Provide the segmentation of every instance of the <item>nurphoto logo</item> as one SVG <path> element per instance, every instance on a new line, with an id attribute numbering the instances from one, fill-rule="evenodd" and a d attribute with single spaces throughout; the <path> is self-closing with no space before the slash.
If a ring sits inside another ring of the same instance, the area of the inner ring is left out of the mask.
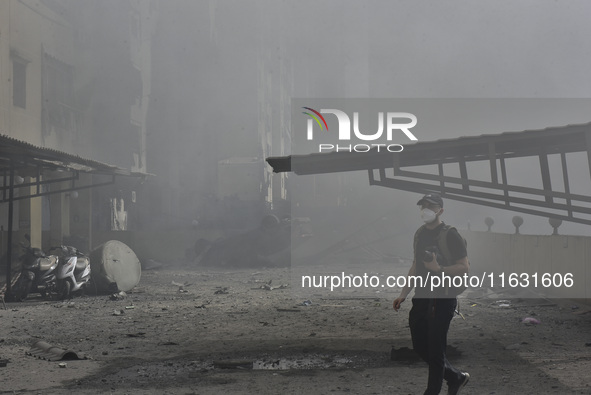
<path id="1" fill-rule="evenodd" d="M 360 119 L 359 112 L 353 112 L 353 127 L 351 128 L 351 118 L 346 112 L 336 109 L 321 109 L 318 111 L 310 107 L 301 107 L 304 109 L 303 114 L 308 115 L 307 126 L 307 140 L 314 140 L 314 129 L 316 124 L 321 133 L 330 133 L 326 119 L 322 114 L 331 114 L 335 116 L 338 123 L 338 135 L 335 135 L 339 143 L 335 144 L 324 143 L 318 144 L 319 152 L 333 151 L 364 152 L 374 149 L 378 152 L 385 149 L 389 152 L 401 152 L 404 147 L 400 144 L 391 143 L 395 135 L 398 135 L 401 131 L 410 141 L 418 141 L 415 135 L 409 130 L 417 124 L 417 118 L 414 114 L 405 112 L 377 112 L 377 119 L 378 124 L 377 131 L 362 131 L 360 128 Z M 354 139 L 373 143 L 347 144 L 343 144 L 343 142 L 351 142 L 352 138 L 351 130 L 352 128 Z M 384 130 L 385 128 L 385 138 L 388 143 L 379 143 L 378 140 L 383 140 Z"/>

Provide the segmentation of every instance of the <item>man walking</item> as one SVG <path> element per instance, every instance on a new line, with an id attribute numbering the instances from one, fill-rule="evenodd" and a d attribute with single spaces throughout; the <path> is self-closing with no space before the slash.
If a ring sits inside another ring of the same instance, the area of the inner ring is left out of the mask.
<path id="1" fill-rule="evenodd" d="M 448 226 L 439 219 L 443 213 L 443 200 L 439 194 L 431 193 L 422 197 L 417 203 L 421 208 L 421 217 L 425 224 L 416 231 L 414 239 L 414 261 L 408 273 L 407 282 L 400 295 L 392 304 L 397 312 L 415 285 L 415 294 L 412 300 L 412 307 L 408 317 L 414 349 L 429 366 L 428 384 L 424 395 L 435 395 L 440 393 L 444 378 L 448 386 L 448 394 L 455 395 L 466 385 L 470 377 L 467 372 L 461 372 L 450 364 L 446 357 L 447 338 L 450 322 L 454 315 L 457 304 L 456 296 L 463 290 L 449 286 L 431 287 L 431 277 L 437 276 L 442 279 L 466 274 L 470 270 L 465 241 L 454 228 Z M 423 279 L 415 284 L 410 284 L 410 276 L 419 276 Z"/>

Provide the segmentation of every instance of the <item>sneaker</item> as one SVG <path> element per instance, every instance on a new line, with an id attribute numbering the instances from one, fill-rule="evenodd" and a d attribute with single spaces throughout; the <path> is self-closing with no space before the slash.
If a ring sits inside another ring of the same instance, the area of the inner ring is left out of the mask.
<path id="1" fill-rule="evenodd" d="M 469 373 L 465 372 L 463 372 L 459 381 L 454 384 L 448 384 L 448 395 L 454 395 L 459 394 L 460 390 L 467 384 L 470 378 L 470 377 Z"/>

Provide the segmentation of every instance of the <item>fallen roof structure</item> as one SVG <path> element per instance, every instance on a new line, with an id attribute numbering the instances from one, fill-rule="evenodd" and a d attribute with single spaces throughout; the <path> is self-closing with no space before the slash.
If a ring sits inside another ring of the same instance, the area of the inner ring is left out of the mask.
<path id="1" fill-rule="evenodd" d="M 572 193 L 566 154 L 586 152 L 588 175 L 582 181 L 591 186 L 591 123 L 534 130 L 421 142 L 404 146 L 403 152 L 395 153 L 372 150 L 365 152 L 337 152 L 266 158 L 274 172 L 293 172 L 299 175 L 367 170 L 370 184 L 419 193 L 440 192 L 444 198 L 470 203 L 586 224 L 591 224 L 591 195 Z M 506 163 L 507 159 L 537 157 L 537 166 L 531 167 L 532 176 L 541 176 L 541 187 L 526 187 L 522 185 L 509 184 Z M 554 154 L 560 155 L 562 183 L 558 188 L 552 182 L 548 157 Z M 478 161 L 488 163 L 489 172 L 487 177 L 479 178 L 469 174 L 467 164 Z M 458 176 L 444 174 L 444 165 L 457 165 Z M 425 170 L 424 166 L 437 168 Z"/>

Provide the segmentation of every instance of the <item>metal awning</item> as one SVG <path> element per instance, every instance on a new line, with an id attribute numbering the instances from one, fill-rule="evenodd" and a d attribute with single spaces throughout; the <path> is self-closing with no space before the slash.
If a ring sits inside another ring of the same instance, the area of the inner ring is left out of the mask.
<path id="1" fill-rule="evenodd" d="M 31 183 L 21 183 L 16 186 L 13 182 L 13 187 L 25 192 L 12 197 L 12 200 L 19 200 L 51 194 L 60 193 L 106 185 L 114 183 L 115 176 L 127 176 L 145 178 L 152 174 L 147 173 L 135 172 L 112 165 L 49 148 L 40 147 L 5 135 L 0 135 L 0 176 L 3 176 L 3 183 L 0 187 L 0 203 L 4 203 L 10 200 L 9 194 L 11 178 L 10 173 L 23 177 L 31 177 L 36 180 Z M 80 173 L 109 176 L 111 180 L 82 185 L 76 185 Z M 48 191 L 43 190 L 42 185 L 62 183 L 63 182 L 70 182 L 69 187 L 62 187 Z M 36 191 L 32 191 L 24 187 L 37 186 Z M 52 174 L 45 179 L 40 176 Z"/>
<path id="2" fill-rule="evenodd" d="M 144 179 L 152 174 L 147 173 L 130 171 L 122 168 L 53 149 L 41 147 L 4 135 L 0 135 L 0 176 L 3 180 L 0 190 L 0 203 L 8 203 L 8 230 L 6 284 L 6 294 L 10 296 L 11 288 L 13 210 L 14 201 L 108 185 L 115 183 L 116 176 L 124 176 L 139 177 Z M 100 176 L 92 179 L 90 183 L 77 184 L 80 173 Z M 33 181 L 25 183 L 25 177 L 31 177 Z M 50 184 L 52 188 L 47 188 Z"/>
<path id="3" fill-rule="evenodd" d="M 299 175 L 368 170 L 369 184 L 419 193 L 438 192 L 449 199 L 491 207 L 548 217 L 591 225 L 591 195 L 571 193 L 566 154 L 585 153 L 587 166 L 591 175 L 591 123 L 585 123 L 533 130 L 447 139 L 405 145 L 403 151 L 395 153 L 373 149 L 367 152 L 334 152 L 322 154 L 295 155 L 284 157 L 270 157 L 266 159 L 275 172 L 294 172 Z M 540 176 L 542 185 L 538 187 L 526 187 L 522 185 L 509 183 L 506 162 L 511 158 L 536 157 L 530 165 L 531 176 Z M 557 185 L 551 177 L 549 155 L 558 155 L 562 176 L 561 185 Z M 468 172 L 467 163 L 479 161 L 488 164 L 488 174 L 472 174 Z M 453 165 L 458 166 L 452 174 L 446 174 L 448 168 L 443 165 Z M 589 185 L 589 177 L 577 181 Z"/>
<path id="4" fill-rule="evenodd" d="M 384 150 L 377 152 L 375 148 L 367 152 L 340 152 L 318 153 L 280 157 L 270 157 L 266 159 L 275 173 L 290 172 L 300 175 L 391 168 L 395 160 L 397 166 L 401 167 L 477 161 L 495 159 L 504 159 L 557 153 L 561 154 L 588 151 L 588 146 L 591 142 L 587 140 L 591 129 L 590 123 L 533 130 L 444 139 L 405 145 L 403 152 L 393 153 Z"/>

